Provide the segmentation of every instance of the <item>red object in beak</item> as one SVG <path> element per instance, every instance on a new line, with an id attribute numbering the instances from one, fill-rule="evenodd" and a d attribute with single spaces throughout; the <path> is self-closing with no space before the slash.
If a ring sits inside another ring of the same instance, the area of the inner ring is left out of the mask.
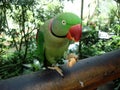
<path id="1" fill-rule="evenodd" d="M 78 42 L 80 40 L 82 33 L 82 28 L 81 24 L 76 24 L 78 25 L 75 25 L 71 27 L 70 27 L 69 31 L 67 35 L 67 38 L 70 40 L 74 40 L 72 41 Z"/>

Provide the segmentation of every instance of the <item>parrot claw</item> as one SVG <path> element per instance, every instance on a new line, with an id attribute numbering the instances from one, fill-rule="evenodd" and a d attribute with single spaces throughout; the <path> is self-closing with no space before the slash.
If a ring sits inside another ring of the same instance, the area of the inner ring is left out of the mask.
<path id="1" fill-rule="evenodd" d="M 68 60 L 68 64 L 67 62 L 68 67 L 72 67 L 78 60 L 78 56 L 72 53 L 68 55 L 66 59 Z"/>
<path id="2" fill-rule="evenodd" d="M 58 66 L 54 66 L 52 67 L 47 67 L 50 69 L 55 70 L 63 77 L 64 76 L 62 72 L 63 72 Z"/>

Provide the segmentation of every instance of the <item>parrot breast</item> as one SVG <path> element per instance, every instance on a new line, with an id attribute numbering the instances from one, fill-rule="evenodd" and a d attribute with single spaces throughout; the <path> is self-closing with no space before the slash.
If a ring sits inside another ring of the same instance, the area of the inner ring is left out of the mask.
<path id="1" fill-rule="evenodd" d="M 50 32 L 52 31 L 50 30 L 51 24 L 51 20 L 49 20 L 49 24 L 47 21 L 48 25 L 49 26 L 45 27 L 47 26 L 43 27 L 47 29 L 44 29 L 44 35 L 45 33 L 44 37 L 45 41 L 44 43 L 45 51 L 45 55 L 48 62 L 52 64 L 55 64 L 59 58 L 61 58 L 64 54 L 64 53 L 67 49 L 70 43 L 68 39 L 64 37 L 67 37 L 65 36 L 58 36 L 57 34 L 57 36 Z"/>

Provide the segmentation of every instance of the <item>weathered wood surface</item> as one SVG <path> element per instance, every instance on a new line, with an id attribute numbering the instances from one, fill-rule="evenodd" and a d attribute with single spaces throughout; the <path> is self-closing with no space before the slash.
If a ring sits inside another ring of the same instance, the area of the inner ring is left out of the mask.
<path id="1" fill-rule="evenodd" d="M 67 65 L 65 65 L 61 66 L 62 69 L 64 74 L 64 78 L 61 77 L 56 71 L 52 70 L 47 70 L 33 73 L 28 75 L 24 75 L 12 78 L 6 80 L 0 81 L 0 90 L 62 90 L 92 90 L 100 85 L 104 84 L 105 83 L 115 79 L 120 78 L 120 50 L 115 50 L 117 51 L 110 52 L 100 56 L 91 57 L 91 58 L 84 59 L 76 63 L 72 68 L 68 68 Z"/>

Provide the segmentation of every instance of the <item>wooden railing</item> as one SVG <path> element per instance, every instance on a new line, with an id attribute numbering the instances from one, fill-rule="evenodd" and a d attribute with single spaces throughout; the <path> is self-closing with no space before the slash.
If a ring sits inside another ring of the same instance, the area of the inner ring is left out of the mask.
<path id="1" fill-rule="evenodd" d="M 100 56 L 97 56 L 81 60 L 76 63 L 73 67 L 69 68 L 65 65 L 61 66 L 62 69 L 64 74 L 64 77 L 61 77 L 56 71 L 52 70 L 47 70 L 41 71 L 26 75 L 22 75 L 22 76 L 15 77 L 5 80 L 0 81 L 0 90 L 93 90 L 97 87 L 107 82 L 111 81 L 115 79 L 120 78 L 120 50 L 115 50 L 117 51 L 113 51 Z"/>

